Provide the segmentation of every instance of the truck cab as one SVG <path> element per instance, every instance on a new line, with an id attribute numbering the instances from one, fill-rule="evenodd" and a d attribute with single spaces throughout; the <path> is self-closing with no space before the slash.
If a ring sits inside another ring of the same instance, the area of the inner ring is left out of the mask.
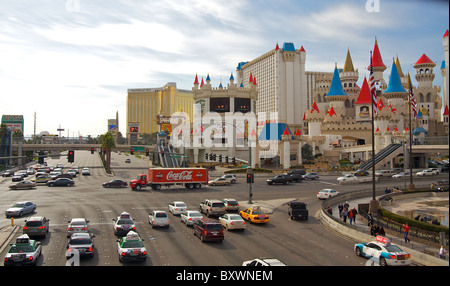
<path id="1" fill-rule="evenodd" d="M 131 188 L 136 190 L 139 191 L 142 187 L 147 185 L 147 175 L 143 174 L 138 174 L 136 178 L 130 181 L 130 186 Z"/>

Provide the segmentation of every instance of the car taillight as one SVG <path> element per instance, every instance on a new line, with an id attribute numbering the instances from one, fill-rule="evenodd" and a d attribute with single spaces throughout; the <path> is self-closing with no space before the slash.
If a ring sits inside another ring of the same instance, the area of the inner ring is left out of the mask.
<path id="1" fill-rule="evenodd" d="M 210 207 L 210 211 L 212 211 L 212 207 Z"/>
<path id="2" fill-rule="evenodd" d="M 143 250 L 142 255 L 147 255 L 147 253 L 148 252 L 144 251 Z"/>
<path id="3" fill-rule="evenodd" d="M 45 226 L 40 226 L 40 229 L 45 229 Z"/>
<path id="4" fill-rule="evenodd" d="M 192 221 L 192 218 L 187 219 L 190 221 Z"/>
<path id="5" fill-rule="evenodd" d="M 24 230 L 28 230 L 28 227 L 24 226 L 23 229 Z"/>
<path id="6" fill-rule="evenodd" d="M 29 256 L 31 257 L 27 257 L 29 258 L 26 260 L 31 261 L 33 260 L 33 256 Z"/>
<path id="7" fill-rule="evenodd" d="M 391 259 L 395 259 L 396 257 L 396 255 L 389 255 L 387 256 Z"/>
<path id="8" fill-rule="evenodd" d="M 127 253 L 123 252 L 122 251 L 121 256 L 125 256 L 126 254 Z"/>
<path id="9" fill-rule="evenodd" d="M 90 246 L 88 249 L 89 252 L 92 252 L 93 250 L 92 246 L 91 248 Z"/>
<path id="10" fill-rule="evenodd" d="M 68 228 L 69 231 L 73 231 L 74 229 L 71 227 Z"/>
<path id="11" fill-rule="evenodd" d="M 229 223 L 232 225 L 234 225 L 234 222 Z"/>
<path id="12" fill-rule="evenodd" d="M 136 227 L 133 227 L 132 230 L 135 231 L 136 229 Z"/>
<path id="13" fill-rule="evenodd" d="M 120 230 L 120 227 L 116 227 L 116 230 Z"/>

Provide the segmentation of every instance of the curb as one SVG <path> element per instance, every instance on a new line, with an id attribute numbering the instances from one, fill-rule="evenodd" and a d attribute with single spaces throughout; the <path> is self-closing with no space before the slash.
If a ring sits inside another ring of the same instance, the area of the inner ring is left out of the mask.
<path id="1" fill-rule="evenodd" d="M 16 225 L 14 226 L 7 226 L 1 229 L 0 230 L 0 252 L 4 252 L 3 251 L 9 243 L 11 239 L 15 234 L 18 231 L 19 227 L 20 226 Z"/>
<path id="2" fill-rule="evenodd" d="M 369 242 L 374 240 L 373 236 L 364 233 L 349 227 L 344 226 L 334 221 L 327 216 L 324 212 L 322 208 L 319 208 L 314 215 L 315 218 L 326 227 L 352 240 L 361 241 L 365 241 Z M 419 251 L 403 246 L 402 245 L 402 249 L 411 254 L 413 262 L 423 265 L 428 266 L 449 266 L 449 262 L 447 261 Z"/>

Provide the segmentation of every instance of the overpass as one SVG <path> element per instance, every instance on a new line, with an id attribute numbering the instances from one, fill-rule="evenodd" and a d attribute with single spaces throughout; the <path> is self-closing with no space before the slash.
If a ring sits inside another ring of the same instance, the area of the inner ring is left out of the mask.
<path id="1" fill-rule="evenodd" d="M 79 150 L 85 150 L 89 151 L 93 148 L 97 151 L 102 148 L 100 144 L 22 144 L 22 152 L 31 151 L 56 151 Z M 116 145 L 116 147 L 112 148 L 112 151 L 130 151 L 132 147 L 137 147 L 136 149 L 146 150 L 153 151 L 156 145 Z M 20 144 L 12 144 L 12 151 L 17 153 Z"/>

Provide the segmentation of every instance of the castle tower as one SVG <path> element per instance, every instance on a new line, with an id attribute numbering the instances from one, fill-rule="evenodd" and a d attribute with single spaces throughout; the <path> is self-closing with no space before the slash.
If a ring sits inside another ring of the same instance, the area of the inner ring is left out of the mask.
<path id="1" fill-rule="evenodd" d="M 432 87 L 432 83 L 435 77 L 435 75 L 433 72 L 433 68 L 437 65 L 425 54 L 424 53 L 416 63 L 415 62 L 414 68 L 416 69 L 416 73 L 415 77 L 417 81 L 418 85 L 418 88 L 430 88 Z"/>
<path id="2" fill-rule="evenodd" d="M 375 37 L 375 43 L 372 54 L 372 61 L 373 71 L 375 82 L 376 82 L 380 85 L 379 88 L 383 90 L 386 86 L 386 84 L 383 78 L 383 73 L 385 69 L 386 71 L 386 66 L 384 65 L 378 45 L 377 39 Z M 368 69 L 370 72 L 370 66 L 369 64 Z"/>
<path id="3" fill-rule="evenodd" d="M 333 108 L 334 111 L 337 115 L 333 121 L 341 122 L 343 117 L 345 116 L 345 102 L 348 98 L 348 96 L 343 89 L 341 81 L 339 76 L 339 72 L 336 65 L 335 68 L 331 84 L 330 89 L 327 94 L 326 99 L 329 104 L 329 109 Z M 326 119 L 329 118 L 327 115 Z"/>
<path id="4" fill-rule="evenodd" d="M 354 107 L 355 111 L 356 119 L 357 122 L 366 121 L 371 121 L 372 100 L 370 92 L 370 89 L 366 78 L 364 78 L 363 84 L 360 90 L 360 92 Z"/>
<path id="5" fill-rule="evenodd" d="M 383 95 L 387 100 L 387 109 L 392 113 L 389 121 L 391 125 L 391 129 L 394 129 L 395 124 L 399 130 L 404 128 L 405 103 L 408 99 L 408 94 L 402 84 L 399 73 L 397 69 L 397 66 L 393 60 L 389 83 Z"/>
<path id="6" fill-rule="evenodd" d="M 358 70 L 355 71 L 351 58 L 350 51 L 348 50 L 343 70 L 340 73 L 340 77 L 343 88 L 345 92 L 348 96 L 348 98 L 345 102 L 346 112 L 346 117 L 355 117 L 355 111 L 353 107 L 356 101 L 359 94 L 360 89 L 357 85 L 358 77 L 359 77 Z"/>
<path id="7" fill-rule="evenodd" d="M 443 65 L 444 65 L 443 70 L 441 70 L 443 74 L 444 96 L 444 105 L 448 107 L 449 103 L 449 92 L 450 94 L 449 85 L 449 81 L 450 77 L 449 76 L 449 32 L 447 29 L 443 37 L 443 44 L 445 59 Z"/>

